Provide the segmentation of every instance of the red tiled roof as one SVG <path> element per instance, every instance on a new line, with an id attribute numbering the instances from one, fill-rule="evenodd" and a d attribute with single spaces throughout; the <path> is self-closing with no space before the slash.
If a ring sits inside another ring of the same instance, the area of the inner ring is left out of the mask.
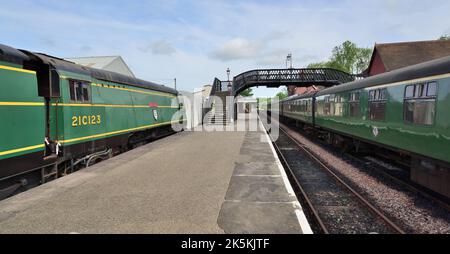
<path id="1" fill-rule="evenodd" d="M 450 40 L 436 40 L 434 41 L 428 41 L 408 42 L 398 43 L 376 44 L 372 59 L 370 63 L 369 70 L 372 68 L 375 54 L 379 54 L 387 72 L 397 69 L 417 64 L 448 56 L 450 56 Z"/>

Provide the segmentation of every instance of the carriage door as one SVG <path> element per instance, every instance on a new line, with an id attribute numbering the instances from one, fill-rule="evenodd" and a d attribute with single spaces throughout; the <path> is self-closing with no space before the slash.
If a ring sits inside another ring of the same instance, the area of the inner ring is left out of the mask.
<path id="1" fill-rule="evenodd" d="M 61 126 L 58 118 L 59 114 L 57 105 L 60 99 L 60 76 L 54 66 L 50 63 L 50 59 L 44 55 L 34 54 L 30 56 L 32 60 L 24 62 L 24 68 L 35 71 L 37 76 L 38 90 L 38 96 L 44 98 L 45 104 L 45 126 L 40 126 L 45 128 L 45 140 L 41 140 L 45 143 L 45 151 L 44 155 L 45 159 L 54 159 L 58 153 L 56 144 L 58 140 L 59 134 L 58 127 Z"/>
<path id="2" fill-rule="evenodd" d="M 58 145 L 59 136 L 60 132 L 59 128 L 61 127 L 59 116 L 59 109 L 58 105 L 60 98 L 60 77 L 57 71 L 53 69 L 51 69 L 48 76 L 49 84 L 49 91 L 48 96 L 45 97 L 46 115 L 46 131 L 45 136 L 46 150 L 45 157 L 58 155 L 60 151 L 60 147 Z"/>

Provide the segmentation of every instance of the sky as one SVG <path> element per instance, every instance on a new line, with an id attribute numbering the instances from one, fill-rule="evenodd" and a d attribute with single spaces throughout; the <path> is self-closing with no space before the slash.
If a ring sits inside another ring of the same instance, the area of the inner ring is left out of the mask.
<path id="1" fill-rule="evenodd" d="M 226 69 L 230 68 L 232 77 L 251 69 L 270 68 L 285 68 L 285 60 L 288 53 L 292 53 L 294 68 L 302 68 L 312 62 L 328 60 L 333 47 L 349 39 L 362 47 L 373 47 L 375 43 L 382 43 L 438 39 L 441 35 L 450 34 L 450 0 L 379 0 L 375 1 L 355 0 L 303 0 L 292 1 L 286 0 L 199 0 L 193 1 L 171 0 L 109 0 L 76 0 L 22 0 L 10 1 L 0 0 L 0 43 L 17 48 L 44 53 L 63 58 L 89 56 L 105 56 L 118 55 L 122 56 L 136 76 L 142 79 L 173 87 L 173 78 L 177 79 L 178 90 L 192 91 L 212 82 L 216 78 L 227 80 Z M 273 96 L 277 89 L 255 89 L 255 96 Z"/>

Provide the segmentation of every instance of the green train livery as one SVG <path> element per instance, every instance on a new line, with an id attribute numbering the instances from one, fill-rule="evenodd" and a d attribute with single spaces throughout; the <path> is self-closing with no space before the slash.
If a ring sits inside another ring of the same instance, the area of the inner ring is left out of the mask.
<path id="1" fill-rule="evenodd" d="M 41 183 L 52 177 L 57 177 L 74 169 L 78 163 L 85 163 L 90 159 L 95 159 L 95 155 L 111 155 L 125 150 L 147 140 L 173 132 L 171 124 L 182 124 L 183 116 L 176 90 L 149 82 L 112 72 L 85 67 L 57 58 L 42 54 L 19 50 L 0 44 L 0 195 L 11 193 L 11 181 L 3 181 L 11 178 L 16 188 L 27 183 L 21 176 L 26 173 L 39 171 Z"/>
<path id="2" fill-rule="evenodd" d="M 280 115 L 328 133 L 328 142 L 347 148 L 355 149 L 364 144 L 369 144 L 384 148 L 391 152 L 389 156 L 400 158 L 411 167 L 411 176 L 412 180 L 450 198 L 450 57 L 446 57 L 353 82 L 325 89 L 318 92 L 305 95 L 290 97 L 280 103 Z"/>

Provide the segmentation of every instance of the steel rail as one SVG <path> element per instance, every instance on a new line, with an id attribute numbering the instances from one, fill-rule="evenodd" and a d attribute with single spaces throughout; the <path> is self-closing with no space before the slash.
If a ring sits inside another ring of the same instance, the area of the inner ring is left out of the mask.
<path id="1" fill-rule="evenodd" d="M 299 190 L 301 195 L 302 196 L 298 198 L 303 198 L 305 201 L 316 222 L 320 228 L 321 231 L 325 234 L 329 234 L 329 231 L 325 224 L 320 217 L 318 212 L 314 207 L 310 199 L 295 175 L 293 170 L 291 168 L 285 157 L 282 153 L 279 147 L 274 140 L 273 141 L 271 137 L 271 140 L 282 162 L 283 166 L 287 168 L 291 179 L 295 181 L 296 186 Z M 266 132 L 268 132 L 267 129 Z"/>
<path id="2" fill-rule="evenodd" d="M 440 206 L 444 209 L 448 211 L 450 211 L 450 204 L 444 201 L 439 198 L 432 195 L 418 188 L 404 180 L 399 177 L 397 177 L 392 174 L 388 172 L 390 170 L 382 165 L 373 162 L 373 161 L 355 156 L 356 155 L 347 154 L 351 159 L 363 164 L 367 163 L 371 163 L 370 168 L 381 174 L 386 177 L 398 184 L 402 186 L 410 191 L 419 195 L 434 202 Z"/>
<path id="3" fill-rule="evenodd" d="M 284 129 L 288 129 L 291 131 L 289 128 L 280 123 L 280 130 L 284 132 L 296 145 L 306 153 L 315 161 L 330 175 L 338 182 L 354 195 L 362 204 L 369 208 L 369 210 L 380 218 L 390 227 L 395 231 L 400 234 L 405 234 L 407 233 L 386 216 L 378 209 L 374 206 L 361 195 L 346 183 L 337 175 L 326 165 L 316 156 L 307 149 L 295 138 Z"/>
<path id="4" fill-rule="evenodd" d="M 428 192 L 421 188 L 414 185 L 413 186 L 414 182 L 409 182 L 406 180 L 396 176 L 389 172 L 390 170 L 384 166 L 367 159 L 363 157 L 359 157 L 353 154 L 349 153 L 345 153 L 350 159 L 357 162 L 361 164 L 365 164 L 370 163 L 370 168 L 378 173 L 407 189 L 410 191 L 419 195 L 434 202 L 441 207 L 446 210 L 450 212 L 450 205 L 445 197 L 435 196 L 433 192 Z M 330 147 L 330 145 L 319 138 L 309 135 L 304 136 L 312 142 L 319 142 L 323 146 Z M 396 162 L 383 157 L 383 159 L 394 163 Z M 308 134 L 301 131 L 303 135 Z M 331 148 L 335 148 L 332 145 Z M 382 161 L 388 163 L 390 162 Z"/>

